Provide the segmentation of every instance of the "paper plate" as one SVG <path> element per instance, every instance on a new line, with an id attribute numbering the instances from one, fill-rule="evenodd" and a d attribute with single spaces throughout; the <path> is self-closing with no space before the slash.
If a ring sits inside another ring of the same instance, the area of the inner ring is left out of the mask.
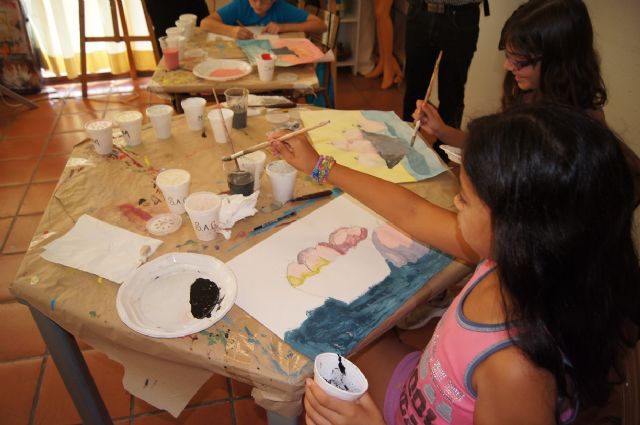
<path id="1" fill-rule="evenodd" d="M 235 302 L 237 291 L 236 277 L 229 267 L 218 259 L 207 255 L 188 253 L 167 253 L 145 264 L 136 270 L 119 288 L 116 300 L 116 306 L 119 317 L 129 328 L 144 335 L 161 338 L 170 338 L 186 336 L 206 329 L 213 325 L 227 313 Z M 198 319 L 193 317 L 189 301 L 191 284 L 198 278 L 211 279 L 220 289 L 221 304 L 212 311 L 210 318 Z"/>
<path id="2" fill-rule="evenodd" d="M 197 77 L 213 81 L 228 81 L 241 78 L 252 72 L 252 66 L 247 62 L 239 60 L 225 59 L 210 59 L 199 63 L 193 68 L 193 72 Z M 235 70 L 240 71 L 233 75 L 225 76 L 212 76 L 209 74 L 218 70 Z"/>
<path id="3" fill-rule="evenodd" d="M 447 154 L 448 157 L 452 162 L 460 164 L 461 162 L 461 150 L 460 148 L 449 145 L 444 144 L 439 147 Z"/>

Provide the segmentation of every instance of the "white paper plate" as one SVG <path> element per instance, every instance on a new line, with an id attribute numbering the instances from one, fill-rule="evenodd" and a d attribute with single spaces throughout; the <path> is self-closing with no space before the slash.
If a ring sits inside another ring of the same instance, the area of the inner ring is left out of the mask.
<path id="1" fill-rule="evenodd" d="M 247 62 L 239 60 L 225 59 L 210 59 L 199 63 L 193 68 L 193 72 L 197 77 L 213 81 L 228 81 L 241 78 L 252 72 L 252 66 Z M 210 76 L 210 73 L 219 69 L 238 69 L 242 71 L 242 73 L 235 75 L 224 77 L 223 76 L 217 77 Z"/>
<path id="2" fill-rule="evenodd" d="M 119 317 L 130 328 L 144 335 L 161 338 L 169 338 L 185 336 L 209 328 L 226 314 L 235 302 L 237 291 L 236 276 L 226 264 L 211 256 L 189 253 L 167 253 L 145 264 L 136 270 L 120 287 L 117 294 L 116 306 Z M 198 277 L 214 281 L 220 289 L 221 302 L 218 309 L 214 308 L 210 318 L 198 319 L 192 316 L 189 302 L 191 285 Z"/>

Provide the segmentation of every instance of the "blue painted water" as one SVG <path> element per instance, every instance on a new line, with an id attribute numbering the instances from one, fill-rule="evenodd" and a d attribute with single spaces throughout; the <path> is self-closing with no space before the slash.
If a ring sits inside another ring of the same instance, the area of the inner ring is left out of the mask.
<path id="1" fill-rule="evenodd" d="M 355 346 L 367 335 L 377 327 L 422 287 L 429 280 L 451 262 L 452 258 L 435 250 L 431 250 L 415 263 L 411 263 L 399 268 L 387 261 L 391 272 L 383 281 L 373 286 L 364 294 L 349 304 L 329 297 L 323 305 L 307 313 L 308 318 L 302 323 L 300 327 L 285 334 L 285 341 L 297 350 L 312 359 L 321 352 L 334 352 L 347 356 Z"/>

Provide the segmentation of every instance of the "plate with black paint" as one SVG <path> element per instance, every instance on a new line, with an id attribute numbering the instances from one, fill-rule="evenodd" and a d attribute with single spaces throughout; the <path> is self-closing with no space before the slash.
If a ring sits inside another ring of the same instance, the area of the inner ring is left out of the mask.
<path id="1" fill-rule="evenodd" d="M 116 300 L 116 306 L 119 317 L 128 327 L 144 335 L 161 338 L 170 338 L 186 336 L 209 328 L 224 316 L 234 304 L 237 292 L 236 278 L 232 270 L 221 261 L 208 255 L 175 252 L 163 255 L 139 267 L 119 288 Z M 200 293 L 196 299 L 191 297 L 192 285 L 198 281 L 197 287 L 208 281 L 214 282 L 208 289 L 219 290 L 217 296 L 209 291 L 207 300 L 207 287 L 200 287 Z M 196 311 L 192 312 L 191 300 L 198 304 Z M 204 289 L 205 297 L 201 297 Z"/>

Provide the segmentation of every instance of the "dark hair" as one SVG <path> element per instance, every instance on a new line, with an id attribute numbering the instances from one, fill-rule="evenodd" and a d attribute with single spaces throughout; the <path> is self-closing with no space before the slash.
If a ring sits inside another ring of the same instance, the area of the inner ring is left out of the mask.
<path id="1" fill-rule="evenodd" d="M 601 109 L 607 101 L 607 94 L 601 75 L 598 56 L 593 47 L 593 30 L 587 8 L 581 0 L 531 0 L 517 8 L 503 27 L 499 44 L 500 51 L 508 48 L 530 59 L 540 59 L 540 87 L 536 92 L 531 94 L 535 100 L 565 104 L 585 109 Z M 507 71 L 504 79 L 502 104 L 503 110 L 517 104 L 524 103 L 524 97 L 528 95 L 519 88 L 512 73 Z"/>
<path id="2" fill-rule="evenodd" d="M 612 367 L 619 371 L 621 348 L 630 342 L 625 337 L 623 325 L 638 321 L 640 306 L 640 267 L 632 239 L 633 184 L 620 147 L 621 141 L 604 125 L 578 110 L 562 105 L 538 104 L 511 108 L 504 113 L 477 119 L 469 125 L 469 135 L 463 155 L 463 167 L 478 195 L 491 211 L 493 231 L 492 257 L 497 263 L 507 320 L 514 325 L 510 332 L 519 336 L 514 342 L 533 363 L 554 374 L 560 396 L 579 397 L 582 405 L 600 404 L 607 400 L 611 387 L 608 375 Z M 571 362 L 567 369 L 562 358 Z"/>

